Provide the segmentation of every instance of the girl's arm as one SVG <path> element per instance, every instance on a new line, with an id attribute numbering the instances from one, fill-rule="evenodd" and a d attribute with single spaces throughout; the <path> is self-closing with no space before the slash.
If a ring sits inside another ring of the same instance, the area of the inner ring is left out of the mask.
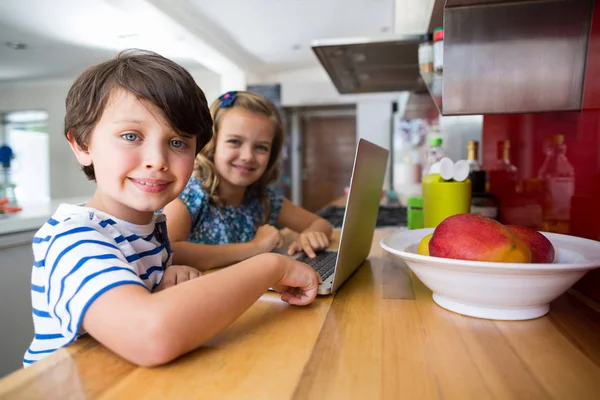
<path id="1" fill-rule="evenodd" d="M 315 256 L 314 250 L 322 250 L 329 246 L 331 235 L 333 228 L 329 222 L 315 214 L 295 205 L 284 197 L 281 210 L 277 220 L 277 224 L 288 228 L 300 234 L 294 243 L 289 246 L 288 253 L 290 255 L 303 249 L 307 255 L 311 257 Z"/>
<path id="2" fill-rule="evenodd" d="M 283 292 L 282 300 L 294 305 L 306 305 L 314 300 L 320 278 L 313 269 L 288 257 L 275 254 L 263 254 L 217 272 L 208 274 L 153 294 L 138 285 L 126 285 L 118 286 L 103 293 L 88 307 L 83 319 L 83 328 L 94 338 L 119 355 L 140 366 L 153 366 L 163 364 L 198 347 L 231 324 L 245 311 L 270 287 Z M 298 288 L 302 294 L 297 294 Z"/>
<path id="3" fill-rule="evenodd" d="M 233 264 L 259 254 L 270 251 L 281 243 L 281 235 L 275 227 L 262 227 L 251 242 L 244 243 L 212 245 L 192 243 L 188 241 L 192 223 L 190 214 L 184 203 L 180 199 L 176 199 L 165 207 L 163 212 L 167 217 L 167 229 L 173 253 L 173 263 L 191 266 L 201 271 Z"/>
<path id="4" fill-rule="evenodd" d="M 282 207 L 279 215 L 277 219 L 277 224 L 288 228 L 298 233 L 307 232 L 320 232 L 325 234 L 329 239 L 331 236 L 333 228 L 329 222 L 315 214 L 296 205 L 284 197 Z"/>

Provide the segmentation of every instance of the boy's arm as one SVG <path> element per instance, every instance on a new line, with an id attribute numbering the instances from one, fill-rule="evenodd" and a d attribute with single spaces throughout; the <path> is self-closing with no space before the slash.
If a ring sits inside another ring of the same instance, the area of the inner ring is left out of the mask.
<path id="1" fill-rule="evenodd" d="M 253 242 L 218 245 L 210 245 L 193 243 L 186 241 L 170 242 L 173 250 L 173 263 L 188 265 L 201 271 L 205 271 L 214 268 L 226 266 L 236 263 L 264 252 Z"/>
<path id="2" fill-rule="evenodd" d="M 160 365 L 196 348 L 229 325 L 247 309 L 271 286 L 283 292 L 282 299 L 292 304 L 305 305 L 315 299 L 319 278 L 312 268 L 286 257 L 275 254 L 262 254 L 230 267 L 184 283 L 154 294 L 134 285 L 122 285 L 105 292 L 91 304 L 83 318 L 83 326 L 88 333 L 116 353 L 136 364 L 144 366 Z M 299 287 L 304 295 L 297 295 L 294 287 Z"/>
<path id="3" fill-rule="evenodd" d="M 241 243 L 220 245 L 212 245 L 200 244 L 188 242 L 188 238 L 191 230 L 192 222 L 189 211 L 183 202 L 179 199 L 175 199 L 165 207 L 164 212 L 167 217 L 167 229 L 173 252 L 173 263 L 191 266 L 201 271 L 203 271 L 213 268 L 225 266 L 247 259 L 253 256 L 265 252 L 256 242 Z"/>

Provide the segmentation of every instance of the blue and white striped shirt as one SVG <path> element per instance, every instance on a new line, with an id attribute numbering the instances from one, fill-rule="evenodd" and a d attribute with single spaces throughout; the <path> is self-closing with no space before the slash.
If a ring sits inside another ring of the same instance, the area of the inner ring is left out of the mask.
<path id="1" fill-rule="evenodd" d="M 89 207 L 62 204 L 51 218 L 42 226 L 33 239 L 34 262 L 32 270 L 31 296 L 35 336 L 23 359 L 25 367 L 74 341 L 85 333 L 81 325 L 86 310 L 96 298 L 111 288 L 125 284 L 135 284 L 143 286 L 150 291 L 161 281 L 164 269 L 171 263 L 171 251 L 167 236 L 165 215 L 155 214 L 152 222 L 147 225 L 137 225 L 121 220 Z"/>

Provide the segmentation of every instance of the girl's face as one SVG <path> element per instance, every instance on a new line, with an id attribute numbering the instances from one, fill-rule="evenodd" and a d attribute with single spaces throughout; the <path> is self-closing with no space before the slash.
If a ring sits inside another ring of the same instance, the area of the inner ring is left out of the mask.
<path id="1" fill-rule="evenodd" d="M 214 163 L 221 180 L 221 184 L 227 184 L 240 188 L 245 188 L 260 179 L 267 167 L 270 156 L 274 133 L 274 127 L 272 122 L 268 117 L 241 109 L 233 108 L 221 117 L 214 157 Z"/>

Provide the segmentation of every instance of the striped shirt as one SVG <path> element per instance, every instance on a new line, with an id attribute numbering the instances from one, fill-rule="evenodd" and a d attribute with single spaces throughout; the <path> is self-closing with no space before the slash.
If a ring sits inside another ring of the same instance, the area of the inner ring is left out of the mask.
<path id="1" fill-rule="evenodd" d="M 85 333 L 81 326 L 85 311 L 95 299 L 109 289 L 125 284 L 140 285 L 152 291 L 162 279 L 164 269 L 171 263 L 171 251 L 167 237 L 165 215 L 155 214 L 152 222 L 147 225 L 137 225 L 121 220 L 89 207 L 62 204 L 51 218 L 42 226 L 33 239 L 34 262 L 32 272 L 31 298 L 34 327 L 34 338 L 24 357 L 23 363 L 25 367 L 76 340 Z"/>

